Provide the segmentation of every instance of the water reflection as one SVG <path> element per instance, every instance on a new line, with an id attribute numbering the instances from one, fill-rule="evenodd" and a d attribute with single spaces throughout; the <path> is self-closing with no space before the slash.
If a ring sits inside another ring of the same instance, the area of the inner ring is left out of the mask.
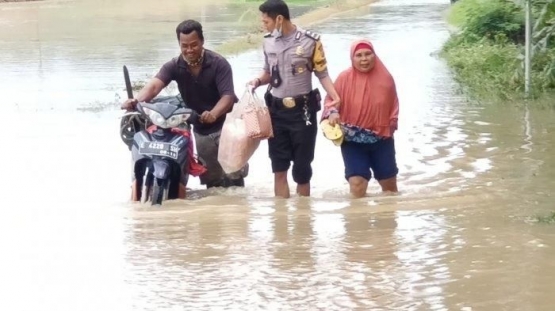
<path id="1" fill-rule="evenodd" d="M 154 298 L 158 295 L 143 288 L 134 299 L 138 305 L 157 303 L 151 308 L 164 308 L 164 301 L 171 303 L 181 302 L 190 307 L 223 306 L 244 308 L 299 307 L 303 305 L 333 310 L 360 305 L 371 302 L 374 295 L 385 295 L 388 291 L 387 284 L 391 282 L 390 269 L 397 260 L 394 236 L 397 222 L 393 213 L 370 216 L 369 211 L 362 210 L 356 205 L 345 205 L 332 210 L 319 211 L 308 200 L 294 203 L 284 201 L 278 202 L 275 207 L 255 208 L 246 216 L 242 207 L 230 208 L 211 206 L 210 218 L 206 216 L 205 210 L 189 213 L 188 217 L 159 219 L 159 213 L 143 212 L 130 215 L 129 228 L 129 238 L 135 240 L 130 244 L 136 246 L 127 250 L 127 260 L 132 264 L 127 281 L 132 284 L 148 284 L 148 288 L 156 288 L 163 293 L 163 299 Z"/>
<path id="2" fill-rule="evenodd" d="M 130 232 L 139 248 L 130 249 L 127 258 L 133 265 L 128 282 L 134 284 L 148 284 L 148 288 L 158 288 L 170 304 L 180 301 L 185 305 L 199 308 L 208 306 L 259 307 L 270 308 L 274 305 L 289 308 L 305 306 L 335 310 L 387 307 L 393 309 L 412 307 L 434 310 L 445 309 L 444 287 L 453 280 L 445 256 L 460 251 L 465 244 L 460 232 L 448 236 L 449 226 L 445 218 L 438 213 L 418 212 L 393 212 L 377 213 L 361 208 L 357 203 L 341 206 L 333 210 L 319 211 L 317 206 L 310 206 L 307 201 L 294 204 L 281 201 L 273 208 L 260 208 L 246 217 L 239 210 L 211 206 L 211 217 L 202 219 L 205 211 L 198 211 L 185 218 L 159 219 L 155 216 L 140 215 L 131 222 Z M 155 303 L 153 309 L 165 305 L 144 287 L 136 297 L 138 305 Z"/>
<path id="3" fill-rule="evenodd" d="M 279 306 L 285 308 L 311 307 L 332 310 L 387 307 L 392 309 L 418 307 L 435 310 L 444 308 L 443 287 L 452 279 L 444 256 L 458 251 L 465 244 L 460 235 L 448 236 L 449 225 L 441 214 L 424 212 L 389 212 L 377 213 L 360 207 L 357 202 L 321 209 L 319 205 L 311 205 L 309 200 L 279 201 L 273 208 L 260 202 L 245 215 L 244 207 L 231 208 L 211 206 L 210 218 L 206 216 L 206 210 L 199 210 L 185 217 L 160 219 L 151 212 L 137 214 L 130 223 L 130 234 L 140 248 L 130 249 L 127 256 L 133 266 L 131 284 L 147 284 L 169 294 L 163 297 L 169 303 L 180 302 L 188 306 L 198 308 L 209 306 L 251 308 Z M 142 292 L 137 296 L 138 302 L 151 303 L 157 301 L 153 308 L 164 307 L 161 299 L 147 298 L 154 294 Z"/>

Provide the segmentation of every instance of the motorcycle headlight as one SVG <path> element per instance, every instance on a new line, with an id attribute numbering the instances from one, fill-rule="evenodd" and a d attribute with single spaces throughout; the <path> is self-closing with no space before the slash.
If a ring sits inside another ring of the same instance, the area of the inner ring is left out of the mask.
<path id="1" fill-rule="evenodd" d="M 166 122 L 166 126 L 169 128 L 177 127 L 183 120 L 183 115 L 172 115 Z"/>
<path id="2" fill-rule="evenodd" d="M 146 108 L 145 107 L 145 112 L 154 125 L 164 128 L 167 128 L 166 121 L 166 119 L 159 113 L 150 109 Z"/>
<path id="3" fill-rule="evenodd" d="M 182 123 L 187 120 L 190 116 L 190 114 L 186 114 L 172 115 L 169 119 L 165 119 L 161 114 L 148 108 L 144 108 L 144 110 L 150 120 L 155 125 L 162 128 L 173 128 L 177 127 Z"/>

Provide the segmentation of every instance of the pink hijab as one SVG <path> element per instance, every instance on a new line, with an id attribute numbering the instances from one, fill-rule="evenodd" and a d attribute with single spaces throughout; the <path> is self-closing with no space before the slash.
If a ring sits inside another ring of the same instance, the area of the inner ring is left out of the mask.
<path id="1" fill-rule="evenodd" d="M 371 130 L 377 134 L 384 137 L 391 137 L 393 130 L 397 129 L 397 124 L 399 109 L 399 104 L 394 79 L 376 54 L 375 57 L 375 65 L 369 72 L 363 73 L 354 68 L 354 56 L 358 46 L 369 48 L 374 52 L 373 45 L 367 40 L 357 40 L 351 46 L 351 51 L 350 55 L 352 63 L 352 67 L 341 72 L 334 83 L 335 88 L 340 98 L 341 102 L 339 110 L 341 122 Z M 328 101 L 331 100 L 328 96 Z"/>

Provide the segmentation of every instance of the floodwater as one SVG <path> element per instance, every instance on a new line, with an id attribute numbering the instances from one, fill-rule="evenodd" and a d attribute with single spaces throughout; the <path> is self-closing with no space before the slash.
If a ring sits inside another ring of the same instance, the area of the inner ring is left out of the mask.
<path id="1" fill-rule="evenodd" d="M 129 203 L 129 153 L 118 137 L 118 102 L 125 96 L 121 67 L 126 63 L 134 80 L 152 75 L 163 63 L 178 53 L 174 30 L 177 23 L 188 16 L 203 20 L 209 48 L 245 29 L 236 22 L 246 10 L 239 5 L 193 4 L 187 2 L 82 0 L 0 4 L 0 88 L 4 134 L 0 151 L 1 192 L 0 227 L 0 310 L 396 310 L 552 310 L 555 299 L 555 228 L 530 221 L 531 217 L 554 210 L 555 162 L 554 112 L 507 106 L 476 106 L 465 101 L 445 64 L 435 55 L 449 34 L 442 17 L 450 2 L 446 0 L 384 0 L 373 5 L 366 16 L 345 15 L 311 28 L 322 34 L 333 78 L 348 65 L 349 42 L 358 37 L 369 37 L 396 80 L 401 103 L 400 128 L 396 136 L 400 195 L 383 197 L 374 181 L 368 198 L 350 200 L 339 150 L 319 135 L 312 198 L 274 199 L 266 142 L 262 144 L 252 160 L 246 189 L 202 191 L 196 178 L 191 180 L 191 200 L 170 202 L 161 209 Z M 231 57 L 237 92 L 241 94 L 245 83 L 258 73 L 262 59 L 260 50 Z"/>

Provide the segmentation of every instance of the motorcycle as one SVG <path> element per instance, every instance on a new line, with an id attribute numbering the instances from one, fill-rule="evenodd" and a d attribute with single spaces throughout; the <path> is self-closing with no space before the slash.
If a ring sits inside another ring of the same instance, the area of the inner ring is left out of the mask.
<path id="1" fill-rule="evenodd" d="M 199 115 L 185 106 L 180 96 L 163 96 L 153 99 L 150 103 L 141 102 L 136 105 L 136 110 L 125 113 L 122 117 L 121 123 L 120 136 L 131 152 L 132 158 L 133 181 L 132 200 L 144 203 L 150 200 L 153 205 L 161 205 L 163 201 L 180 198 L 184 198 L 189 175 L 189 168 L 192 152 L 192 143 L 189 123 L 195 122 Z M 124 74 L 128 97 L 133 98 L 128 71 L 124 65 Z"/>

